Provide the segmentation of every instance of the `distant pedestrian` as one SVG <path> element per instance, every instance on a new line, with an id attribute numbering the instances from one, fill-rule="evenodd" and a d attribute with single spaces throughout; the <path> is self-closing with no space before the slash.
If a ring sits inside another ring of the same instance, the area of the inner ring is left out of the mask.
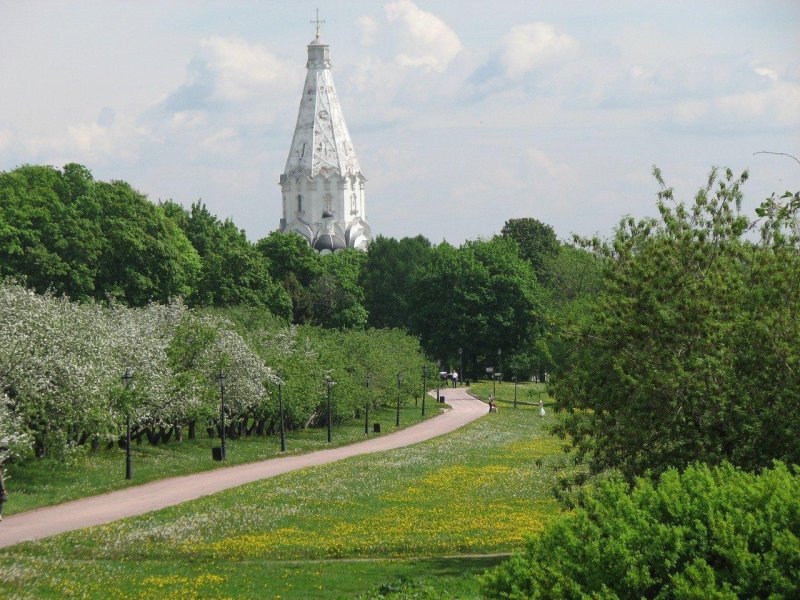
<path id="1" fill-rule="evenodd" d="M 539 406 L 539 415 L 542 417 L 544 417 L 546 413 L 545 410 L 543 403 L 543 400 L 540 399 Z"/>
<path id="2" fill-rule="evenodd" d="M 455 371 L 454 370 L 451 376 L 452 378 L 453 388 L 457 388 L 458 373 Z"/>

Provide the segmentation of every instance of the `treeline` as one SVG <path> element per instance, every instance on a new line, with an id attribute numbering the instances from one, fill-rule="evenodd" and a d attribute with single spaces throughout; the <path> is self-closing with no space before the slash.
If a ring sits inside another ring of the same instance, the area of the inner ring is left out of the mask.
<path id="1" fill-rule="evenodd" d="M 388 401 L 394 404 L 399 394 L 404 404 L 420 392 L 420 374 L 425 363 L 417 340 L 397 330 L 331 331 L 309 326 L 290 326 L 265 311 L 250 309 L 223 311 L 190 309 L 180 302 L 133 308 L 117 303 L 71 302 L 67 297 L 36 293 L 8 280 L 0 284 L 0 464 L 16 455 L 64 457 L 77 448 L 119 443 L 127 415 L 132 419 L 134 437 L 155 444 L 197 435 L 218 435 L 220 402 L 219 372 L 225 372 L 226 430 L 229 437 L 271 434 L 278 426 L 277 383 L 282 381 L 288 429 L 324 424 L 328 413 L 323 408 L 326 377 L 334 379 L 333 421 L 350 418 L 368 402 L 374 407 Z M 129 368 L 134 378 L 127 390 L 123 387 L 122 376 Z"/>
<path id="2" fill-rule="evenodd" d="M 520 378 L 551 372 L 562 351 L 552 326 L 598 288 L 599 263 L 591 253 L 558 242 L 552 228 L 533 219 L 509 220 L 500 237 L 470 241 L 457 248 L 446 243 L 433 245 L 422 236 L 398 240 L 378 236 L 367 253 L 349 249 L 321 257 L 298 235 L 273 233 L 253 244 L 231 220 L 220 221 L 199 201 L 187 209 L 172 201 L 155 204 L 123 181 L 97 182 L 85 167 L 70 163 L 61 170 L 43 166 L 25 166 L 0 174 L 0 275 L 17 277 L 35 291 L 66 295 L 75 300 L 117 301 L 132 307 L 143 307 L 152 302 L 164 304 L 179 296 L 191 308 L 244 306 L 265 309 L 286 322 L 345 330 L 396 327 L 420 338 L 425 350 L 447 369 L 464 369 L 470 378 L 482 374 L 488 366 Z"/>

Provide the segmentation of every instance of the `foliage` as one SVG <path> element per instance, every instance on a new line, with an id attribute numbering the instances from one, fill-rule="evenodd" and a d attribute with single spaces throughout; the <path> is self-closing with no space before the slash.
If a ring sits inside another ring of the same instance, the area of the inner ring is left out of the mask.
<path id="1" fill-rule="evenodd" d="M 348 419 L 363 402 L 364 374 L 374 372 L 376 389 L 385 390 L 401 370 L 410 381 L 417 381 L 424 363 L 417 340 L 399 331 L 325 331 L 309 326 L 303 328 L 289 327 L 265 309 L 248 311 L 242 307 L 230 311 L 232 321 L 223 310 L 196 312 L 177 302 L 165 305 L 153 304 L 137 309 L 118 304 L 72 303 L 65 296 L 39 295 L 8 280 L 0 284 L 0 392 L 9 398 L 3 404 L 9 415 L 0 414 L 0 435 L 6 430 L 30 436 L 36 455 L 64 458 L 78 447 L 119 440 L 126 415 L 131 417 L 134 438 L 145 436 L 154 444 L 168 441 L 172 435 L 180 439 L 185 425 L 193 438 L 196 426 L 216 428 L 220 404 L 219 372 L 225 372 L 226 425 L 229 438 L 272 433 L 278 424 L 277 385 L 279 378 L 287 383 L 288 427 L 301 428 L 322 414 L 324 375 L 331 374 L 338 379 L 336 420 Z M 128 390 L 124 388 L 120 377 L 129 368 L 135 376 Z M 402 402 L 417 391 L 415 383 L 401 388 Z M 395 393 L 378 397 L 395 400 Z"/>
<path id="2" fill-rule="evenodd" d="M 397 240 L 379 235 L 369 246 L 361 282 L 364 289 L 365 305 L 369 315 L 369 324 L 374 327 L 407 327 L 412 321 L 417 304 L 415 300 L 414 286 L 420 271 L 425 269 L 431 254 L 431 242 L 422 236 Z"/>
<path id="3" fill-rule="evenodd" d="M 796 435 L 800 422 L 796 402 L 800 389 L 800 252 L 796 209 L 780 210 L 766 202 L 762 223 L 748 219 L 739 211 L 746 174 L 736 179 L 729 170 L 721 178 L 715 169 L 690 206 L 673 202 L 672 190 L 663 186 L 657 201 L 661 219 L 623 220 L 611 241 L 591 241 L 604 266 L 602 289 L 587 305 L 583 317 L 574 321 L 560 370 L 553 379 L 553 395 L 568 414 L 561 431 L 569 436 L 580 458 L 588 458 L 594 472 L 617 466 L 627 477 L 702 460 L 715 465 L 725 460 L 747 469 L 758 469 L 775 459 L 800 463 L 800 447 Z M 761 225 L 761 239 L 752 242 L 747 233 Z"/>
<path id="4" fill-rule="evenodd" d="M 520 255 L 531 264 L 534 272 L 539 280 L 543 281 L 547 273 L 546 262 L 559 253 L 559 243 L 552 227 L 533 218 L 510 219 L 504 225 L 501 231 L 502 236 L 513 239 L 518 245 L 520 249 Z"/>
<path id="5" fill-rule="evenodd" d="M 543 289 L 538 285 L 528 262 L 520 258 L 515 241 L 502 237 L 485 240 L 467 242 L 458 249 L 443 243 L 432 250 L 428 268 L 420 272 L 414 288 L 414 296 L 417 303 L 411 330 L 420 336 L 423 346 L 434 356 L 446 359 L 449 364 L 457 364 L 459 346 L 464 350 L 465 369 L 474 376 L 480 366 L 489 364 L 497 368 L 497 351 L 502 350 L 504 361 L 510 361 L 514 353 L 521 351 L 537 338 L 542 324 L 544 295 Z"/>
<path id="6" fill-rule="evenodd" d="M 793 598 L 800 585 L 800 473 L 779 463 L 758 475 L 745 473 L 727 464 L 712 469 L 703 465 L 690 466 L 682 474 L 673 468 L 663 473 L 657 482 L 640 478 L 632 488 L 622 477 L 609 477 L 586 495 L 583 507 L 553 523 L 529 540 L 525 551 L 483 577 L 484 592 L 488 598 L 520 599 L 527 598 Z"/>
<path id="7" fill-rule="evenodd" d="M 309 290 L 312 308 L 311 322 L 327 328 L 364 328 L 367 322 L 367 313 L 364 307 L 364 294 L 359 281 L 366 258 L 363 252 L 353 249 L 345 249 L 322 257 L 323 273 L 315 279 Z"/>
<path id="8" fill-rule="evenodd" d="M 172 202 L 166 204 L 168 211 L 177 221 L 200 256 L 202 267 L 196 284 L 189 297 L 189 304 L 196 306 L 235 306 L 239 305 L 269 308 L 273 313 L 288 319 L 291 314 L 290 299 L 281 286 L 274 282 L 270 274 L 270 262 L 247 239 L 243 230 L 238 229 L 230 219 L 223 222 L 209 212 L 205 205 L 198 201 L 188 211 Z"/>

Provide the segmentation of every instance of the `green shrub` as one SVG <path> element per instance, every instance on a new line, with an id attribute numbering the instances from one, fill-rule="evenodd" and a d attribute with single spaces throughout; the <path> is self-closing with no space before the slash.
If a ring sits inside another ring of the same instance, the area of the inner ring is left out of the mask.
<path id="1" fill-rule="evenodd" d="M 756 475 L 740 471 L 728 464 L 713 468 L 694 464 L 681 473 L 672 468 L 661 475 L 657 482 L 641 478 L 631 487 L 620 476 L 613 476 L 587 491 L 582 507 L 559 520 L 528 541 L 526 550 L 482 577 L 483 592 L 490 598 L 516 599 L 529 598 L 796 598 L 800 592 L 800 469 L 779 464 Z"/>

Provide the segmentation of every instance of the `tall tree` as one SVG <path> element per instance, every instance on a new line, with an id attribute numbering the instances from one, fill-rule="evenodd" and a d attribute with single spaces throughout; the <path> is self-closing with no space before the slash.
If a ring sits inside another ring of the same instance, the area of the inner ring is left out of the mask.
<path id="1" fill-rule="evenodd" d="M 80 299 L 90 297 L 103 290 L 96 290 L 97 263 L 103 248 L 103 240 L 97 217 L 99 210 L 93 192 L 94 181 L 89 171 L 77 164 L 67 164 L 63 173 L 52 167 L 38 166 L 23 166 L 9 172 L 0 173 L 0 276 L 25 276 L 28 285 L 41 292 L 48 289 Z"/>
<path id="2" fill-rule="evenodd" d="M 222 221 L 210 213 L 204 204 L 198 200 L 188 211 L 172 203 L 165 204 L 165 210 L 174 215 L 201 258 L 201 269 L 195 289 L 189 298 L 191 304 L 197 306 L 234 306 L 238 305 L 269 308 L 273 313 L 284 318 L 289 318 L 291 313 L 290 300 L 283 288 L 270 277 L 270 263 L 247 238 L 244 232 L 236 227 L 230 219 Z"/>
<path id="3" fill-rule="evenodd" d="M 374 327 L 394 327 L 407 328 L 412 320 L 412 313 L 417 309 L 413 293 L 414 281 L 418 271 L 425 269 L 430 258 L 431 250 L 431 242 L 422 236 L 397 240 L 379 236 L 369 246 L 366 263 L 363 270 L 362 281 L 365 297 L 365 306 L 369 314 L 369 324 Z"/>
<path id="4" fill-rule="evenodd" d="M 761 241 L 753 242 L 744 235 L 758 224 L 741 213 L 742 186 L 747 174 L 735 179 L 729 170 L 722 178 L 714 170 L 692 204 L 674 203 L 672 190 L 663 186 L 658 198 L 659 219 L 622 220 L 612 240 L 591 242 L 605 263 L 603 285 L 572 332 L 569 355 L 554 378 L 554 395 L 568 415 L 562 430 L 595 472 L 614 466 L 631 478 L 648 470 L 658 472 L 698 460 L 716 464 L 726 460 L 750 470 L 765 467 L 774 459 L 800 463 L 800 447 L 795 436 L 800 424 L 796 403 L 800 388 L 800 241 L 797 226 L 797 206 L 778 208 L 774 202 L 765 204 Z"/>
<path id="5" fill-rule="evenodd" d="M 559 248 L 559 243 L 552 227 L 533 218 L 508 219 L 501 230 L 501 234 L 514 240 L 519 246 L 521 256 L 529 261 L 535 273 L 540 280 L 546 276 L 545 264 L 547 259 L 557 255 Z"/>

